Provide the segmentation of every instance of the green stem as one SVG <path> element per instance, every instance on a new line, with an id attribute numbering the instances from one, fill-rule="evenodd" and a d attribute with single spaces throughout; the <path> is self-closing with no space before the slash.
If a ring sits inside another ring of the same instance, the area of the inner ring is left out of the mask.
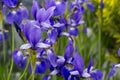
<path id="1" fill-rule="evenodd" d="M 12 26 L 12 43 L 11 50 L 13 53 L 14 49 L 14 26 Z M 7 80 L 10 80 L 11 75 L 13 67 L 13 58 L 11 61 L 10 71 L 8 75 Z"/>
<path id="2" fill-rule="evenodd" d="M 34 80 L 35 76 L 35 72 L 36 62 L 36 52 L 33 50 L 31 50 L 30 59 L 31 57 L 31 62 L 32 74 L 31 73 L 32 80 Z"/>
<path id="3" fill-rule="evenodd" d="M 26 66 L 26 67 L 23 73 L 18 80 L 22 80 L 23 76 L 24 76 L 28 68 L 30 60 L 28 59 Z"/>
<path id="4" fill-rule="evenodd" d="M 99 35 L 98 33 L 99 37 L 99 68 L 101 68 L 101 61 L 102 57 L 101 59 L 102 55 L 101 40 L 101 29 L 103 26 L 103 9 L 100 8 L 100 22 L 99 31 Z M 101 0 L 101 1 L 102 1 L 103 0 Z"/>
<path id="5" fill-rule="evenodd" d="M 4 38 L 5 40 L 4 33 L 4 28 L 3 23 L 3 19 L 2 15 L 3 17 L 2 12 L 2 6 L 1 5 L 2 5 L 0 1 L 0 28 L 2 29 L 2 37 L 3 49 L 4 58 L 4 62 L 5 64 L 6 56 L 6 48 L 5 41 Z"/>

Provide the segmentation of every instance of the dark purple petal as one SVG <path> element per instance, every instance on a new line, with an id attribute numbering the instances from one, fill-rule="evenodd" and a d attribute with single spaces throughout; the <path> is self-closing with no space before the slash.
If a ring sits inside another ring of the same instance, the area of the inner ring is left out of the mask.
<path id="1" fill-rule="evenodd" d="M 100 70 L 96 70 L 95 72 L 90 73 L 91 76 L 93 80 L 102 80 L 103 74 Z"/>
<path id="2" fill-rule="evenodd" d="M 48 59 L 53 67 L 56 67 L 57 65 L 57 57 L 54 53 L 53 50 L 49 49 L 48 51 L 47 49 L 47 55 Z"/>
<path id="3" fill-rule="evenodd" d="M 36 62 L 36 66 L 35 73 L 40 73 L 41 74 L 45 73 L 45 72 L 47 68 L 46 63 L 43 61 L 39 62 Z"/>
<path id="4" fill-rule="evenodd" d="M 70 72 L 68 70 L 68 68 L 67 70 L 64 66 L 61 72 L 64 78 L 64 80 L 68 80 L 69 75 L 70 77 Z"/>
<path id="5" fill-rule="evenodd" d="M 12 24 L 14 20 L 14 14 L 16 14 L 16 12 L 8 12 L 7 16 L 6 14 L 6 19 L 8 23 Z"/>
<path id="6" fill-rule="evenodd" d="M 51 29 L 53 30 L 49 30 L 48 33 L 48 38 L 50 39 L 51 43 L 55 43 L 57 39 L 58 33 L 56 29 Z"/>
<path id="7" fill-rule="evenodd" d="M 31 10 L 32 15 L 36 20 L 36 15 L 39 8 L 38 2 L 35 0 L 33 0 L 33 4 Z"/>
<path id="8" fill-rule="evenodd" d="M 71 27 L 69 30 L 69 34 L 75 36 L 77 36 L 79 31 L 77 30 L 79 29 L 75 28 Z"/>
<path id="9" fill-rule="evenodd" d="M 71 40 L 69 40 L 67 45 L 66 48 L 64 55 L 64 58 L 67 60 L 71 57 L 74 50 L 73 45 L 73 41 Z"/>
<path id="10" fill-rule="evenodd" d="M 19 68 L 25 68 L 27 59 L 26 57 L 23 57 L 23 55 L 21 51 L 15 50 L 12 55 L 12 57 L 14 61 Z"/>
<path id="11" fill-rule="evenodd" d="M 118 50 L 118 55 L 120 58 L 120 47 Z"/>
<path id="12" fill-rule="evenodd" d="M 115 73 L 115 65 L 112 65 L 112 67 L 109 73 L 108 74 L 108 78 L 112 77 Z"/>
<path id="13" fill-rule="evenodd" d="M 90 70 L 93 65 L 92 56 L 93 55 L 90 55 L 90 59 L 87 70 L 87 73 L 90 73 Z"/>
<path id="14" fill-rule="evenodd" d="M 56 7 L 54 15 L 63 15 L 66 9 L 66 3 L 65 2 L 61 2 L 57 1 L 56 3 Z"/>
<path id="15" fill-rule="evenodd" d="M 12 8 L 16 7 L 16 6 L 18 2 L 18 0 L 2 0 L 3 3 L 7 6 Z"/>
<path id="16" fill-rule="evenodd" d="M 73 57 L 74 58 L 73 63 L 75 69 L 78 70 L 80 75 L 82 76 L 82 75 L 84 68 L 84 62 L 82 56 L 77 52 L 76 51 Z"/>
<path id="17" fill-rule="evenodd" d="M 104 8 L 104 4 L 101 0 L 100 4 L 100 8 L 103 9 Z"/>
<path id="18" fill-rule="evenodd" d="M 94 9 L 94 4 L 92 2 L 88 2 L 87 5 L 91 12 L 92 11 L 93 13 Z"/>

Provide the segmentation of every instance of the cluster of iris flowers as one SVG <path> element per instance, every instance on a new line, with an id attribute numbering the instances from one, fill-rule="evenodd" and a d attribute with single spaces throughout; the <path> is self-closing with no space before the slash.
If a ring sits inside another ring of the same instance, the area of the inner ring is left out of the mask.
<path id="1" fill-rule="evenodd" d="M 93 3 L 87 0 L 45 0 L 43 4 L 38 4 L 37 0 L 33 0 L 33 4 L 31 9 L 31 13 L 33 18 L 31 21 L 29 18 L 29 13 L 26 7 L 22 4 L 21 0 L 3 0 L 3 13 L 7 7 L 9 11 L 6 15 L 6 21 L 11 24 L 15 26 L 16 30 L 21 38 L 24 42 L 24 44 L 20 46 L 20 48 L 19 49 L 15 49 L 13 53 L 12 52 L 12 57 L 15 63 L 19 68 L 24 69 L 27 65 L 28 60 L 30 61 L 28 65 L 28 69 L 30 73 L 35 75 L 38 74 L 45 74 L 47 70 L 49 70 L 47 74 L 41 79 L 45 80 L 49 80 L 51 79 L 53 75 L 59 76 L 63 76 L 65 80 L 78 80 L 83 79 L 102 80 L 103 75 L 101 71 L 93 67 L 92 55 L 90 55 L 90 60 L 87 68 L 85 68 L 84 61 L 82 57 L 78 52 L 77 45 L 74 45 L 75 41 L 74 38 L 77 37 L 77 36 L 79 32 L 78 28 L 79 26 L 84 24 L 85 23 L 83 19 L 82 18 L 85 11 L 84 6 L 85 3 L 90 10 L 90 11 L 94 11 L 94 7 Z M 67 44 L 64 53 L 64 55 L 57 55 L 54 50 L 53 46 L 58 40 L 61 36 L 67 37 Z M 46 34 L 44 37 L 41 35 Z"/>

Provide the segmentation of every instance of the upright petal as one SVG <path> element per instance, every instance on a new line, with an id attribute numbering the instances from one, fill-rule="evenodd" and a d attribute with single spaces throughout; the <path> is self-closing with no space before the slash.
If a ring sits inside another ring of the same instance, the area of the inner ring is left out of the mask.
<path id="1" fill-rule="evenodd" d="M 67 61 L 70 57 L 71 57 L 74 50 L 73 45 L 73 41 L 71 40 L 69 40 L 65 50 L 64 57 Z"/>
<path id="2" fill-rule="evenodd" d="M 30 43 L 31 43 L 33 47 L 37 47 L 36 46 L 39 41 L 41 37 L 41 30 L 38 28 L 33 28 L 30 33 L 29 36 Z"/>
<path id="3" fill-rule="evenodd" d="M 18 2 L 18 0 L 2 0 L 3 3 L 7 6 L 12 8 L 16 7 L 16 6 Z"/>
<path id="4" fill-rule="evenodd" d="M 93 65 L 92 56 L 91 54 L 90 56 L 90 60 L 88 65 L 87 72 L 90 73 L 90 70 Z"/>
<path id="5" fill-rule="evenodd" d="M 84 62 L 82 56 L 77 52 L 76 52 L 73 57 L 74 58 L 73 63 L 75 69 L 78 70 L 80 75 L 82 76 L 82 75 L 84 68 Z"/>
<path id="6" fill-rule="evenodd" d="M 32 15 L 36 20 L 36 15 L 39 8 L 38 2 L 35 0 L 33 0 L 33 2 L 31 10 Z"/>

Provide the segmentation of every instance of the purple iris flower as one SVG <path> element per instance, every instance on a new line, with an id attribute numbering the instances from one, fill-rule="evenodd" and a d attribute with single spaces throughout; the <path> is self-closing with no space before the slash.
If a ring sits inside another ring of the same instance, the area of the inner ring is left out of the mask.
<path id="1" fill-rule="evenodd" d="M 94 80 L 102 80 L 102 77 L 103 75 L 101 71 L 97 69 L 93 69 L 92 56 L 90 57 L 90 61 L 88 65 L 88 68 L 84 69 L 84 62 L 82 56 L 78 54 L 80 53 L 76 52 L 75 51 L 72 62 L 73 67 L 72 68 L 64 67 L 62 70 L 62 75 L 64 76 L 65 80 L 75 80 L 73 79 L 78 80 L 81 78 L 92 78 Z"/>
<path id="2" fill-rule="evenodd" d="M 78 70 L 78 72 L 76 71 L 69 72 L 73 75 L 76 74 L 74 75 L 80 74 L 81 77 L 86 78 L 92 78 L 94 80 L 102 80 L 102 77 L 103 75 L 101 71 L 97 69 L 94 70 L 93 68 L 92 57 L 91 55 L 90 57 L 90 61 L 88 65 L 88 69 L 87 67 L 84 71 L 84 63 L 82 58 L 77 52 L 74 56 L 74 58 L 73 63 L 76 70 Z M 78 61 L 79 61 L 79 62 L 78 63 Z"/>
<path id="3" fill-rule="evenodd" d="M 94 8 L 94 4 L 91 2 L 87 2 L 87 6 L 90 10 L 92 13 L 95 9 Z"/>
<path id="4" fill-rule="evenodd" d="M 15 10 L 8 12 L 7 16 L 6 14 L 6 19 L 8 23 L 13 24 L 14 22 L 19 25 L 22 21 L 23 20 L 28 18 L 28 10 L 23 6 L 18 6 L 20 7 L 16 10 Z"/>
<path id="5" fill-rule="evenodd" d="M 108 78 L 112 77 L 115 73 L 116 72 L 116 68 L 120 68 L 120 64 L 113 64 L 111 69 L 109 73 L 108 74 Z M 120 56 L 120 47 L 118 50 L 118 56 Z"/>
<path id="6" fill-rule="evenodd" d="M 21 25 L 21 30 L 23 31 L 24 35 L 26 38 L 28 42 L 27 44 L 23 44 L 20 48 L 21 49 L 26 49 L 30 48 L 34 49 L 41 48 L 48 48 L 51 46 L 48 44 L 46 44 L 41 41 L 42 40 L 41 37 L 42 32 L 41 31 L 40 27 L 39 27 L 37 22 L 35 21 L 27 21 L 26 24 Z"/>
<path id="7" fill-rule="evenodd" d="M 14 51 L 12 55 L 12 57 L 14 61 L 19 68 L 25 68 L 27 60 L 27 57 L 23 56 L 24 55 L 21 51 L 15 50 Z"/>
<path id="8" fill-rule="evenodd" d="M 66 3 L 64 0 L 60 1 L 52 0 L 45 0 L 46 9 L 47 8 L 48 8 L 52 6 L 55 6 L 56 8 L 54 14 L 56 16 L 63 15 L 66 9 L 67 4 Z"/>
<path id="9" fill-rule="evenodd" d="M 17 5 L 19 0 L 2 0 L 3 3 L 7 6 L 11 8 L 15 8 Z"/>

